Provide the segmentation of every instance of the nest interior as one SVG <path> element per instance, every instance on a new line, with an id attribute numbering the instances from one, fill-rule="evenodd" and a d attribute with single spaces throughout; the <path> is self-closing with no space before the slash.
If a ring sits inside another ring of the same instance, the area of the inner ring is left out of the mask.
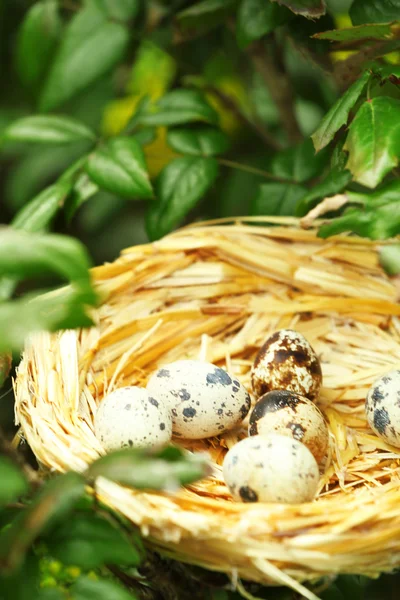
<path id="1" fill-rule="evenodd" d="M 400 358 L 400 310 L 395 283 L 380 268 L 376 243 L 349 235 L 323 240 L 312 230 L 302 230 L 295 219 L 242 220 L 232 225 L 221 222 L 195 225 L 181 230 L 155 243 L 126 249 L 116 261 L 93 269 L 93 279 L 104 301 L 94 316 L 96 326 L 88 330 L 36 334 L 27 346 L 16 377 L 16 419 L 40 463 L 51 471 L 82 470 L 103 452 L 93 433 L 93 416 L 103 395 L 122 385 L 144 385 L 154 368 L 181 358 L 200 358 L 224 367 L 250 389 L 250 370 L 255 354 L 267 336 L 278 328 L 291 327 L 306 336 L 321 359 L 324 383 L 318 404 L 326 416 L 330 433 L 330 448 L 321 472 L 318 497 L 314 502 L 298 505 L 234 503 L 224 483 L 220 466 L 226 451 L 244 435 L 245 426 L 215 438 L 185 444 L 188 450 L 207 452 L 213 463 L 212 476 L 174 494 L 134 491 L 99 478 L 96 487 L 101 500 L 115 508 L 140 527 L 152 546 L 168 556 L 248 580 L 289 585 L 311 599 L 317 598 L 301 582 L 338 573 L 361 573 L 373 576 L 400 566 L 400 506 L 399 451 L 383 442 L 369 430 L 364 413 L 365 395 L 374 379 L 398 365 Z"/>

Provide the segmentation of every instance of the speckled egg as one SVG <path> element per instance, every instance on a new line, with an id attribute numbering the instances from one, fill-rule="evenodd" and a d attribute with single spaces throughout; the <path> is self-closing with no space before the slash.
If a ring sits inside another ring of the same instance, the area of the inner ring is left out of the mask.
<path id="1" fill-rule="evenodd" d="M 226 454 L 223 465 L 223 473 L 226 484 L 230 490 L 234 499 L 243 502 L 300 503 L 311 501 L 315 496 L 317 490 L 319 478 L 319 472 L 317 464 L 311 452 L 301 443 L 286 436 L 275 434 L 251 436 L 240 441 Z"/>
<path id="2" fill-rule="evenodd" d="M 374 382 L 369 391 L 366 400 L 366 414 L 368 422 L 373 431 L 381 438 L 388 443 L 396 447 L 400 448 L 400 370 L 392 370 L 379 378 Z"/>
<path id="3" fill-rule="evenodd" d="M 278 331 L 266 340 L 255 358 L 251 376 L 253 390 L 258 397 L 272 390 L 283 389 L 295 392 L 312 400 L 317 399 L 322 383 L 322 375 L 320 362 L 315 352 L 307 340 L 298 332 L 288 329 L 283 329 Z"/>
<path id="4" fill-rule="evenodd" d="M 169 408 L 161 402 L 150 395 L 146 389 L 131 386 L 117 389 L 102 400 L 95 416 L 95 433 L 105 450 L 109 451 L 126 447 L 145 448 L 151 448 L 163 446 L 170 441 L 172 434 L 172 420 Z"/>
<path id="5" fill-rule="evenodd" d="M 194 360 L 179 360 L 160 369 L 154 373 L 148 381 L 147 387 L 148 393 L 168 405 L 172 411 L 173 427 L 173 436 L 189 439 L 200 439 L 215 436 L 238 425 L 246 416 L 249 411 L 251 403 L 249 394 L 240 382 L 224 370 L 210 363 Z"/>
<path id="6" fill-rule="evenodd" d="M 318 463 L 325 457 L 328 445 L 329 437 L 328 429 L 323 415 L 317 406 L 310 400 L 296 393 L 285 390 L 274 390 L 262 396 L 255 405 L 251 413 L 249 423 L 249 436 L 262 435 L 275 433 L 288 436 L 301 442 L 310 450 Z"/>

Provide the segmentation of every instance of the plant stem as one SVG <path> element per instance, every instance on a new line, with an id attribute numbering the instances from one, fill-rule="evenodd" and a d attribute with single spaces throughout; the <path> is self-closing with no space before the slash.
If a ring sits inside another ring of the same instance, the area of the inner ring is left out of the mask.
<path id="1" fill-rule="evenodd" d="M 297 182 L 277 176 L 269 172 L 253 167 L 249 165 L 245 165 L 228 159 L 219 158 L 218 160 L 219 164 L 232 168 L 240 170 L 260 176 L 270 180 L 278 182 L 288 184 L 292 184 Z"/>

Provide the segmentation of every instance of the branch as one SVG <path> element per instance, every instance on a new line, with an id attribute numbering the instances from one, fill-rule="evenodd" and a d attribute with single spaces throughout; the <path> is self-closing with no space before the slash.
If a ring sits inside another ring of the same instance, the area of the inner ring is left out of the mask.
<path id="1" fill-rule="evenodd" d="M 294 180 L 288 179 L 277 176 L 270 172 L 247 165 L 230 160 L 221 158 L 218 158 L 218 163 L 225 166 L 246 172 L 277 182 L 287 184 L 294 184 L 297 182 Z"/>
<path id="2" fill-rule="evenodd" d="M 299 142 L 303 137 L 297 122 L 294 110 L 294 96 L 290 80 L 283 69 L 279 69 L 269 50 L 262 41 L 258 41 L 249 46 L 247 51 L 256 69 L 262 77 L 279 112 L 282 125 L 286 132 L 289 142 Z"/>

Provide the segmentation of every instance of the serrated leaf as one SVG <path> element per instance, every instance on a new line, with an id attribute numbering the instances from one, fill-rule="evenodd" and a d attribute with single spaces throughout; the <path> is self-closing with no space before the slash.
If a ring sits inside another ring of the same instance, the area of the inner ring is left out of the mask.
<path id="1" fill-rule="evenodd" d="M 133 137 L 124 137 L 112 138 L 103 146 L 94 151 L 90 156 L 86 166 L 86 170 L 91 179 L 101 188 L 126 198 L 147 199 L 152 197 L 153 193 L 142 148 L 137 140 Z"/>
<path id="2" fill-rule="evenodd" d="M 388 275 L 392 276 L 400 274 L 400 244 L 393 245 L 382 246 L 380 250 L 380 263 Z"/>
<path id="3" fill-rule="evenodd" d="M 54 0 L 45 0 L 34 3 L 26 13 L 18 34 L 16 49 L 16 67 L 19 77 L 23 84 L 29 87 L 37 88 L 51 60 L 53 52 L 57 44 L 61 30 L 62 23 L 58 11 L 58 2 Z"/>
<path id="4" fill-rule="evenodd" d="M 84 140 L 95 141 L 95 136 L 93 132 L 81 122 L 71 117 L 50 115 L 48 116 L 36 115 L 22 118 L 15 121 L 5 130 L 1 138 L 3 141 L 51 144 L 65 144 Z"/>
<path id="5" fill-rule="evenodd" d="M 70 596 L 71 600 L 135 600 L 137 596 L 130 592 L 129 592 L 114 581 L 102 579 L 93 580 L 86 576 L 81 576 L 72 586 L 70 589 Z"/>
<path id="6" fill-rule="evenodd" d="M 218 115 L 214 109 L 208 104 L 201 93 L 197 90 L 183 89 L 178 89 L 170 92 L 161 98 L 156 104 L 151 106 L 148 112 L 142 115 L 139 120 L 142 125 L 155 126 L 168 126 L 181 124 L 194 121 L 201 121 L 216 125 L 218 122 Z"/>
<path id="7" fill-rule="evenodd" d="M 243 48 L 252 42 L 273 31 L 279 26 L 286 22 L 292 17 L 292 13 L 286 7 L 263 0 L 242 0 L 237 14 L 236 35 L 239 46 Z"/>
<path id="8" fill-rule="evenodd" d="M 340 42 L 345 41 L 365 40 L 372 39 L 390 39 L 393 35 L 391 28 L 391 23 L 383 23 L 381 24 L 365 24 L 353 27 L 321 32 L 313 35 L 313 38 L 321 39 Z"/>
<path id="9" fill-rule="evenodd" d="M 399 19 L 400 11 L 400 0 L 354 0 L 350 8 L 349 13 L 353 25 L 361 25 L 365 23 L 383 23 Z"/>
<path id="10" fill-rule="evenodd" d="M 105 14 L 92 4 L 79 11 L 71 20 L 65 32 L 60 46 L 53 63 L 40 98 L 40 107 L 42 111 L 46 112 L 56 108 L 83 90 L 110 70 L 123 56 L 129 40 L 129 34 L 127 28 L 120 23 L 107 21 Z"/>
<path id="11" fill-rule="evenodd" d="M 296 184 L 274 183 L 268 183 L 260 185 L 259 191 L 252 204 L 251 211 L 251 215 L 281 215 L 288 216 L 293 214 L 298 201 L 306 193 L 306 188 Z"/>
<path id="12" fill-rule="evenodd" d="M 343 216 L 333 219 L 326 224 L 322 225 L 318 233 L 319 236 L 324 238 L 344 232 L 352 232 L 364 237 L 376 240 L 389 238 L 397 235 L 400 231 L 400 204 L 397 199 L 395 202 L 390 202 L 376 208 L 373 206 L 361 208 L 350 208 Z"/>
<path id="13" fill-rule="evenodd" d="M 228 149 L 230 144 L 229 139 L 222 131 L 209 127 L 205 127 L 197 129 L 187 129 L 185 128 L 169 130 L 167 136 L 167 142 L 172 149 L 179 153 L 194 156 L 212 156 L 224 153 Z"/>
<path id="14" fill-rule="evenodd" d="M 328 153 L 326 152 L 315 154 L 312 141 L 308 138 L 303 142 L 295 146 L 276 154 L 273 158 L 270 164 L 270 169 L 275 176 L 292 180 L 298 183 L 302 183 L 320 174 L 325 167 L 329 159 Z"/>
<path id="15" fill-rule="evenodd" d="M 400 153 L 400 100 L 384 96 L 379 96 L 365 102 L 360 108 L 350 126 L 344 149 L 350 153 L 346 167 L 352 172 L 355 181 L 371 188 L 375 187 L 391 169 L 398 164 Z"/>
<path id="16" fill-rule="evenodd" d="M 381 79 L 383 83 L 388 80 L 395 85 L 400 86 L 400 65 L 377 65 L 372 68 L 373 72 L 377 74 Z"/>
<path id="17" fill-rule="evenodd" d="M 159 489 L 175 490 L 181 485 L 185 485 L 206 476 L 208 472 L 208 464 L 202 455 L 185 452 L 178 448 L 171 447 L 156 453 L 151 453 L 135 449 L 126 449 L 114 452 L 95 461 L 89 468 L 87 472 L 87 477 L 94 480 L 98 477 L 103 477 L 124 485 L 140 489 Z"/>
<path id="18" fill-rule="evenodd" d="M 320 182 L 313 186 L 311 190 L 306 193 L 300 200 L 296 207 L 295 212 L 296 216 L 303 216 L 315 205 L 317 200 L 339 193 L 349 184 L 352 178 L 350 171 L 334 166 L 324 179 Z"/>
<path id="19" fill-rule="evenodd" d="M 325 14 L 326 10 L 326 6 L 324 0 L 270 0 L 285 6 L 289 9 L 296 14 L 299 14 L 311 19 L 320 17 Z"/>
<path id="20" fill-rule="evenodd" d="M 0 456 L 0 479 L 1 483 L 0 490 L 0 508 L 16 500 L 21 496 L 27 493 L 29 488 L 26 480 L 19 468 L 15 466 L 11 460 L 4 456 Z"/>
<path id="21" fill-rule="evenodd" d="M 203 0 L 179 12 L 176 16 L 178 23 L 183 30 L 190 30 L 191 35 L 203 33 L 217 26 L 224 21 L 238 3 L 238 0 Z"/>
<path id="22" fill-rule="evenodd" d="M 108 564 L 128 566 L 138 566 L 140 562 L 140 554 L 123 530 L 101 516 L 88 512 L 81 512 L 73 515 L 48 536 L 46 543 L 52 556 L 67 565 L 73 565 L 81 568 L 86 571 L 100 567 L 104 564 Z"/>
<path id="23" fill-rule="evenodd" d="M 317 129 L 311 137 L 313 141 L 316 152 L 318 152 L 328 144 L 333 138 L 335 134 L 341 127 L 347 123 L 348 118 L 350 111 L 362 93 L 368 81 L 370 75 L 366 70 L 355 83 L 354 82 L 346 92 L 338 99 L 325 116 Z"/>
<path id="24" fill-rule="evenodd" d="M 5 529 L 0 536 L 0 564 L 3 569 L 13 570 L 21 564 L 27 551 L 36 538 L 45 530 L 51 527 L 56 523 L 66 518 L 84 492 L 85 484 L 84 478 L 77 473 L 70 472 L 48 482 L 27 508 L 15 519 L 10 528 Z"/>
<path id="25" fill-rule="evenodd" d="M 150 206 L 146 219 L 147 231 L 151 240 L 161 237 L 169 232 L 182 221 L 185 216 L 196 204 L 214 182 L 218 173 L 218 164 L 214 158 L 192 157 L 184 157 L 173 160 L 164 168 L 159 177 L 156 190 L 158 200 Z"/>
<path id="26" fill-rule="evenodd" d="M 135 18 L 140 8 L 140 4 L 139 0 L 92 0 L 95 4 L 104 11 L 108 18 L 124 21 L 130 20 Z"/>

